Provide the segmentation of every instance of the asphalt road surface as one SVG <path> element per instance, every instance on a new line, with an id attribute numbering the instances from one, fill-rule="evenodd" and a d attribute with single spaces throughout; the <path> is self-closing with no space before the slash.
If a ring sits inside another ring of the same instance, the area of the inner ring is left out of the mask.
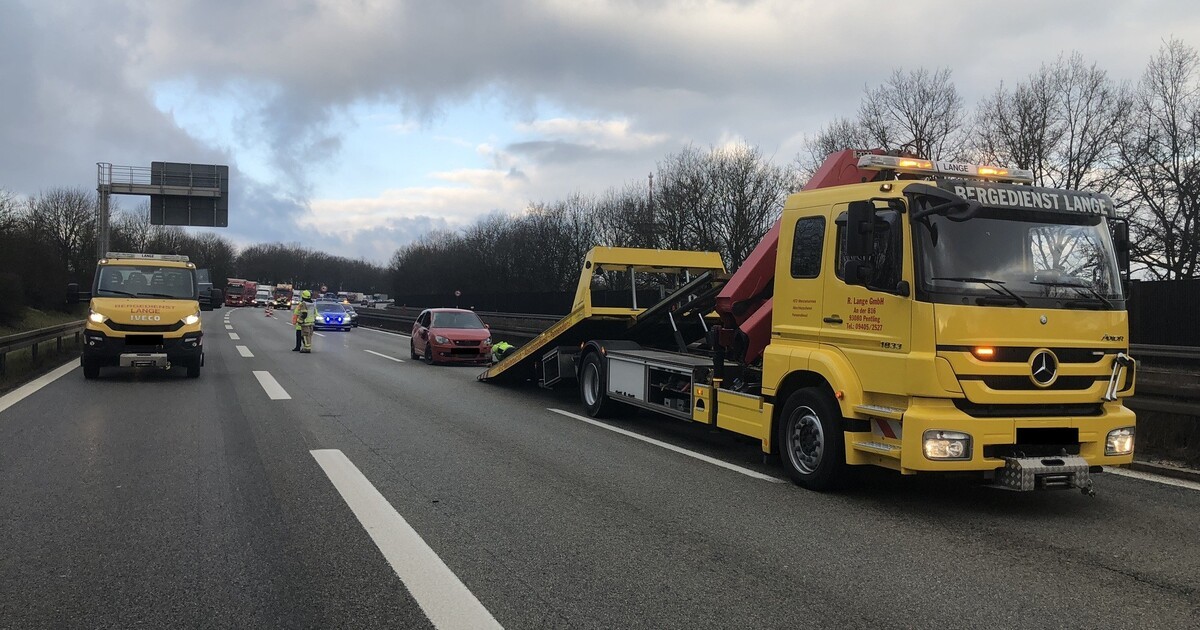
<path id="1" fill-rule="evenodd" d="M 595 424 L 553 410 L 580 413 L 574 393 L 478 384 L 476 367 L 431 367 L 409 359 L 407 337 L 370 330 L 321 333 L 310 356 L 290 352 L 294 334 L 287 323 L 250 308 L 205 313 L 207 363 L 198 381 L 173 373 L 105 370 L 99 381 L 85 381 L 79 368 L 64 367 L 26 398 L 0 398 L 0 628 L 312 628 L 931 628 L 1195 628 L 1200 626 L 1200 490 L 1106 473 L 1098 477 L 1095 499 L 1073 492 L 1022 494 L 993 490 L 960 480 L 904 478 L 885 472 L 862 475 L 857 489 L 821 495 L 781 482 L 782 470 L 762 460 L 755 445 L 728 434 L 643 413 Z"/>

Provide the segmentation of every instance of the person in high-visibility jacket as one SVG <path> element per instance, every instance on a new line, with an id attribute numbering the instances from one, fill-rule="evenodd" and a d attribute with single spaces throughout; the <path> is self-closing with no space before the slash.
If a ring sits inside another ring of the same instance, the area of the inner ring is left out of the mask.
<path id="1" fill-rule="evenodd" d="M 495 363 L 501 360 L 515 349 L 512 345 L 504 341 L 499 341 L 492 344 L 492 362 Z"/>
<path id="2" fill-rule="evenodd" d="M 293 312 L 293 321 L 296 331 L 296 345 L 292 350 L 304 353 L 311 353 L 312 339 L 316 316 L 316 310 L 311 298 L 311 292 L 305 289 L 301 294 L 301 300 L 296 306 Z"/>

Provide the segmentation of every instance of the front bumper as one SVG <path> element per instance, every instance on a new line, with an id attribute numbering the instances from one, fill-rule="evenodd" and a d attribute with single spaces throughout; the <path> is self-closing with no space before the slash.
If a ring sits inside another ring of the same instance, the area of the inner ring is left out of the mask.
<path id="1" fill-rule="evenodd" d="M 434 360 L 443 363 L 478 363 L 491 361 L 491 346 L 460 346 L 438 345 L 431 345 Z"/>
<path id="2" fill-rule="evenodd" d="M 893 422 L 889 430 L 893 433 L 898 428 L 900 434 L 893 438 L 873 436 L 873 442 L 899 446 L 900 471 L 909 473 L 933 471 L 996 471 L 1006 466 L 1007 458 L 1044 455 L 1037 450 L 1050 448 L 1039 436 L 1067 436 L 1061 441 L 1068 447 L 1066 455 L 1077 455 L 1091 467 L 1120 465 L 1132 462 L 1134 455 L 1105 455 L 1105 442 L 1109 432 L 1118 428 L 1135 426 L 1135 414 L 1119 402 L 1103 403 L 1100 415 L 1078 416 L 1001 417 L 974 417 L 960 410 L 949 399 L 916 399 L 903 415 L 902 422 Z M 926 430 L 965 433 L 971 437 L 970 455 L 958 460 L 933 460 L 925 456 L 923 441 Z M 848 452 L 848 456 L 861 460 L 861 455 Z M 857 463 L 880 463 L 872 458 Z M 873 430 L 881 419 L 872 419 Z"/>
<path id="3" fill-rule="evenodd" d="M 173 364 L 187 364 L 200 359 L 203 354 L 203 333 L 198 331 L 186 333 L 178 337 L 157 339 L 162 335 L 142 335 L 110 336 L 99 330 L 85 329 L 82 355 L 87 360 L 96 362 L 101 366 L 115 366 L 152 365 L 163 367 L 161 359 L 164 354 L 167 361 Z"/>

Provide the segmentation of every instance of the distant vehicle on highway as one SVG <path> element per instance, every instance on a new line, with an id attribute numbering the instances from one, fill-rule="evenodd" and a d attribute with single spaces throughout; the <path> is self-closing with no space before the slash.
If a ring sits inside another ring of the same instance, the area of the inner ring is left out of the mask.
<path id="1" fill-rule="evenodd" d="M 319 300 L 314 302 L 317 314 L 314 328 L 318 330 L 342 330 L 349 331 L 352 327 L 350 317 L 341 304 L 330 300 Z"/>
<path id="2" fill-rule="evenodd" d="M 462 309 L 439 308 L 423 310 L 414 323 L 410 343 L 410 356 L 414 359 L 423 359 L 427 364 L 442 363 L 491 363 L 491 342 L 490 331 L 474 312 Z"/>
<path id="3" fill-rule="evenodd" d="M 259 284 L 257 288 L 254 303 L 255 307 L 265 308 L 268 305 L 272 303 L 273 297 L 273 287 L 270 285 L 263 285 Z"/>
<path id="4" fill-rule="evenodd" d="M 342 304 L 343 307 L 349 316 L 352 327 L 359 327 L 358 318 L 358 314 L 352 305 Z"/>

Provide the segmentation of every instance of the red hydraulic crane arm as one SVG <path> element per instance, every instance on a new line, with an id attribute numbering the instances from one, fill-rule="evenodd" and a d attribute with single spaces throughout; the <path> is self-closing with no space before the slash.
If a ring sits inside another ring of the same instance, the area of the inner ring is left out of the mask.
<path id="1" fill-rule="evenodd" d="M 727 357 L 746 363 L 752 363 L 760 357 L 769 340 L 771 325 L 771 301 L 780 224 L 778 220 L 729 280 L 718 295 L 715 307 L 722 321 L 718 343 L 726 349 Z M 848 149 L 829 155 L 802 190 L 809 190 L 870 181 L 878 175 L 877 171 L 862 170 L 857 167 L 860 156 L 871 154 L 885 154 L 882 149 L 864 150 Z"/>

